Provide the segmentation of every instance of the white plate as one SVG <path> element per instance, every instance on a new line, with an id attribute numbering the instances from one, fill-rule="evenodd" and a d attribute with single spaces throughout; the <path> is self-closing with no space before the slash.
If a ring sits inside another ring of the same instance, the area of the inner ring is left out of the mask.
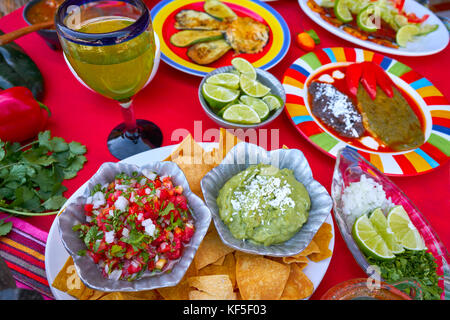
<path id="1" fill-rule="evenodd" d="M 438 24 L 439 26 L 437 30 L 425 36 L 419 37 L 414 41 L 408 43 L 407 47 L 391 48 L 368 41 L 357 38 L 323 20 L 319 14 L 311 10 L 307 4 L 307 0 L 298 0 L 301 9 L 315 22 L 328 31 L 341 38 L 363 47 L 381 52 L 390 54 L 406 56 L 424 56 L 437 53 L 445 49 L 449 41 L 449 33 L 440 19 L 432 12 L 420 4 L 413 0 L 406 0 L 404 7 L 406 13 L 415 13 L 418 17 L 422 17 L 425 14 L 429 14 L 429 18 L 426 21 L 427 24 Z M 320 0 L 316 0 L 319 4 L 320 4 Z"/>
<path id="2" fill-rule="evenodd" d="M 74 300 L 75 298 L 62 291 L 55 289 L 51 285 L 59 272 L 63 267 L 69 256 L 62 243 L 60 237 L 58 227 L 57 216 L 50 229 L 47 240 L 45 254 L 45 267 L 47 279 L 52 293 L 57 300 Z M 143 165 L 151 161 L 161 161 L 169 156 L 178 145 L 172 145 L 144 152 L 123 160 L 121 162 Z M 310 261 L 307 266 L 303 271 L 314 285 L 314 291 L 318 287 L 324 276 L 328 268 L 331 257 L 317 263 Z M 335 236 L 335 232 L 331 212 L 325 222 L 331 224 L 333 236 L 329 245 L 329 250 L 334 251 Z M 218 143 L 202 143 L 202 147 L 207 151 L 218 146 Z M 68 202 L 76 198 L 84 190 L 84 185 L 72 194 Z"/>

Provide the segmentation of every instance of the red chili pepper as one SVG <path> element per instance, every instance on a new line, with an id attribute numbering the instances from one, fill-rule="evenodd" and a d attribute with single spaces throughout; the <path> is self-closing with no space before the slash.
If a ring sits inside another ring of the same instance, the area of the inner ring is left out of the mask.
<path id="1" fill-rule="evenodd" d="M 426 14 L 419 18 L 413 13 L 405 14 L 406 18 L 407 17 L 409 23 L 418 23 L 416 24 L 422 23 L 429 18 L 429 14 Z"/>
<path id="2" fill-rule="evenodd" d="M 403 6 L 404 7 L 405 0 L 394 0 L 392 1 L 394 5 L 394 6 L 400 14 L 403 10 Z"/>
<path id="3" fill-rule="evenodd" d="M 378 65 L 372 63 L 372 67 L 375 73 L 376 81 L 377 83 L 383 91 L 388 97 L 392 98 L 394 94 L 393 91 L 393 85 L 394 85 L 391 79 L 382 68 Z"/>
<path id="4" fill-rule="evenodd" d="M 346 71 L 346 75 L 345 77 L 348 89 L 349 89 L 350 93 L 356 97 L 360 79 L 362 74 L 362 64 L 360 63 L 355 63 L 348 66 Z"/>
<path id="5" fill-rule="evenodd" d="M 34 99 L 32 92 L 27 87 L 13 87 L 0 92 L 0 139 L 4 141 L 21 142 L 34 137 L 41 131 L 43 130 L 50 114 L 49 109 Z"/>
<path id="6" fill-rule="evenodd" d="M 377 80 L 375 74 L 374 69 L 371 62 L 363 62 L 362 65 L 362 69 L 363 69 L 362 73 L 361 82 L 368 93 L 372 100 L 375 99 L 376 95 Z"/>

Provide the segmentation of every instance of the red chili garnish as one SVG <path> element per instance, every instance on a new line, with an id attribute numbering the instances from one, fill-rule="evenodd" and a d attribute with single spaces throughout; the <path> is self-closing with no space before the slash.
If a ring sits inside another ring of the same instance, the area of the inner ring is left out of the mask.
<path id="1" fill-rule="evenodd" d="M 373 64 L 372 65 L 373 69 L 375 73 L 376 81 L 377 83 L 383 91 L 388 97 L 392 98 L 394 94 L 393 91 L 393 85 L 394 85 L 391 79 L 386 73 L 379 65 Z"/>
<path id="2" fill-rule="evenodd" d="M 372 67 L 371 68 L 372 63 L 370 62 L 363 62 L 363 67 L 362 65 L 363 70 L 362 73 L 361 82 L 364 88 L 365 88 L 369 95 L 372 100 L 375 99 L 376 95 L 376 91 L 377 81 L 375 74 Z"/>
<path id="3" fill-rule="evenodd" d="M 348 66 L 346 71 L 346 75 L 345 77 L 348 88 L 351 94 L 356 97 L 360 79 L 362 74 L 362 64 L 360 63 L 355 63 Z"/>

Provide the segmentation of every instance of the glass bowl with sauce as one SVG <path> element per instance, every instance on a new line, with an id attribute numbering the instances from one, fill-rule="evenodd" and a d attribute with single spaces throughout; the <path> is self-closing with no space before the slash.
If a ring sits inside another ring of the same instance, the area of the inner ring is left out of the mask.
<path id="1" fill-rule="evenodd" d="M 25 7 L 23 11 L 23 17 L 26 23 L 30 25 L 42 23 L 54 20 L 54 17 L 58 7 L 65 1 L 63 0 L 31 0 Z M 54 50 L 60 50 L 61 48 L 57 35 L 55 27 L 50 27 L 52 28 L 38 30 L 37 32 L 45 41 L 50 48 Z"/>
<path id="2" fill-rule="evenodd" d="M 321 300 L 407 300 L 420 299 L 422 292 L 420 286 L 417 282 L 409 280 L 401 281 L 397 283 L 390 284 L 383 282 L 375 282 L 369 278 L 357 278 L 342 282 L 331 288 L 321 297 Z M 411 295 L 409 295 L 399 289 L 409 287 Z"/>

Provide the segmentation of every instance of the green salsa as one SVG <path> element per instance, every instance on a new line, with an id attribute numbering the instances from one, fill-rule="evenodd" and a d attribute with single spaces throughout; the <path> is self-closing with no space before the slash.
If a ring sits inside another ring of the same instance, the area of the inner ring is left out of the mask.
<path id="1" fill-rule="evenodd" d="M 307 220 L 311 204 L 309 195 L 303 184 L 296 180 L 292 171 L 288 169 L 279 169 L 271 165 L 260 164 L 249 167 L 228 180 L 219 192 L 217 200 L 220 216 L 235 238 L 249 241 L 267 246 L 284 242 L 290 239 L 302 226 Z"/>

